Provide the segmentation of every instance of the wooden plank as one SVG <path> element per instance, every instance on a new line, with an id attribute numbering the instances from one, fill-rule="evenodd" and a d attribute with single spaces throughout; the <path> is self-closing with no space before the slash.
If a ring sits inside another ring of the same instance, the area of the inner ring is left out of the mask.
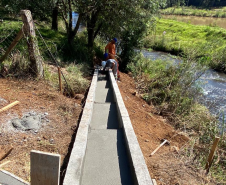
<path id="1" fill-rule="evenodd" d="M 7 110 L 20 103 L 19 101 L 16 101 L 0 109 L 0 113 Z"/>
<path id="2" fill-rule="evenodd" d="M 220 137 L 215 137 L 215 139 L 210 152 L 207 162 L 205 168 L 207 171 L 208 174 L 210 168 L 211 167 L 214 155 L 216 149 L 219 141 L 220 139 Z"/>
<path id="3" fill-rule="evenodd" d="M 59 154 L 55 154 L 38 151 L 32 150 L 31 153 L 30 157 L 31 163 L 30 161 L 31 168 L 30 166 L 31 172 L 31 185 L 59 185 L 60 169 L 60 156 Z"/>

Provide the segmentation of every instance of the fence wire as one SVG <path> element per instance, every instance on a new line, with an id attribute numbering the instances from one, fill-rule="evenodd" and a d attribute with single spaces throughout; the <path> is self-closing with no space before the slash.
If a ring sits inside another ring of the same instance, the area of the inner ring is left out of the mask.
<path id="1" fill-rule="evenodd" d="M 28 51 L 29 39 L 24 35 L 13 49 L 9 54 L 7 57 L 8 58 L 7 60 L 11 61 L 10 67 L 9 65 L 8 67 L 10 68 L 9 72 L 18 73 L 14 76 L 18 76 L 21 74 L 19 73 L 27 74 L 25 73 L 32 69 L 28 69 L 24 71 L 23 72 L 24 69 L 29 67 L 29 53 Z M 55 65 L 57 69 L 60 65 L 56 58 L 58 58 L 58 50 L 56 46 L 53 42 L 49 41 L 43 37 L 36 25 L 34 24 L 36 32 L 36 38 L 37 44 L 36 48 L 39 48 L 39 53 L 41 58 L 44 63 L 44 65 L 50 64 Z M 5 28 L 1 29 L 0 38 L 0 58 L 4 55 L 16 37 L 19 31 L 23 26 L 21 20 L 18 20 L 19 24 L 21 24 L 20 28 L 18 27 L 15 29 L 11 28 L 14 26 L 10 23 L 12 22 L 4 21 L 0 23 L 0 27 L 2 26 Z M 63 80 L 66 85 L 65 90 L 69 97 L 71 97 L 71 91 L 70 87 L 62 70 L 60 70 L 63 78 Z M 43 46 L 44 47 L 39 47 L 39 46 Z"/>

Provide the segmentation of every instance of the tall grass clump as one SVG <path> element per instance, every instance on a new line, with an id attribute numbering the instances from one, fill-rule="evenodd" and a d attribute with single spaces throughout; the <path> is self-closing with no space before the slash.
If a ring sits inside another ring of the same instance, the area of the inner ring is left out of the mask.
<path id="1" fill-rule="evenodd" d="M 86 91 L 89 86 L 90 81 L 85 78 L 89 73 L 86 70 L 90 69 L 84 64 L 70 64 L 61 69 L 61 71 L 62 71 L 65 78 L 65 80 L 62 75 L 62 82 L 64 90 L 66 95 L 78 94 L 86 92 Z M 59 87 L 58 74 L 58 70 L 56 66 L 50 65 L 45 65 L 44 70 L 44 74 L 45 80 L 47 80 L 51 86 L 58 90 Z"/>
<path id="2" fill-rule="evenodd" d="M 201 76 L 206 69 L 202 67 L 202 65 L 193 61 L 192 56 L 179 64 L 173 64 L 170 62 L 159 60 L 152 60 L 145 58 L 140 53 L 128 66 L 128 70 L 130 70 L 136 81 L 136 85 L 142 98 L 150 104 L 156 105 L 156 113 L 166 117 L 175 127 L 187 133 L 191 138 L 191 144 L 187 146 L 183 153 L 185 155 L 190 157 L 190 162 L 197 166 L 197 168 L 204 168 L 214 137 L 220 134 L 218 122 L 216 118 L 209 113 L 208 109 L 197 102 L 197 97 L 202 94 L 200 87 L 197 83 L 197 79 Z M 222 135 L 221 144 L 220 142 L 218 152 L 210 173 L 215 177 L 218 182 L 226 182 L 226 177 L 221 174 L 226 172 L 225 168 L 226 166 L 225 159 L 226 161 L 226 143 L 225 141 L 226 137 Z"/>

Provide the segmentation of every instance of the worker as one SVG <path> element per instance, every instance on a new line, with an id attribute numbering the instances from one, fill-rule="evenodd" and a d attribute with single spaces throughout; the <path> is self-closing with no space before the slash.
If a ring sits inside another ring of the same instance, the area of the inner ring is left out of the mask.
<path id="1" fill-rule="evenodd" d="M 117 43 L 117 38 L 113 38 L 107 45 L 105 48 L 105 53 L 109 54 L 108 55 L 108 59 L 114 59 L 117 63 L 117 74 L 119 80 L 120 78 L 119 70 L 118 69 L 119 65 L 118 61 L 115 56 L 116 56 L 116 47 L 115 43 Z"/>
<path id="2" fill-rule="evenodd" d="M 113 72 L 115 78 L 117 81 L 117 62 L 113 59 L 108 59 L 108 54 L 106 53 L 105 52 L 104 57 L 106 61 L 102 61 L 102 65 L 103 69 L 104 72 L 106 68 L 111 68 Z"/>
<path id="3" fill-rule="evenodd" d="M 106 46 L 105 49 L 105 53 L 108 53 L 109 57 L 109 59 L 115 59 L 116 51 L 116 47 L 115 43 L 117 43 L 117 38 L 113 38 Z"/>

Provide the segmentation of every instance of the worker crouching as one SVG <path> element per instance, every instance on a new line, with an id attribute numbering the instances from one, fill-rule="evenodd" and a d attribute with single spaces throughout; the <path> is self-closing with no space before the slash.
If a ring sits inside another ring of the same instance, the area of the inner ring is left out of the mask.
<path id="1" fill-rule="evenodd" d="M 102 61 L 103 72 L 104 70 L 105 72 L 105 70 L 110 68 L 111 69 L 112 69 L 115 79 L 117 80 L 117 62 L 113 59 L 109 59 L 105 61 Z M 107 59 L 108 57 L 106 53 L 105 52 L 104 58 Z"/>

